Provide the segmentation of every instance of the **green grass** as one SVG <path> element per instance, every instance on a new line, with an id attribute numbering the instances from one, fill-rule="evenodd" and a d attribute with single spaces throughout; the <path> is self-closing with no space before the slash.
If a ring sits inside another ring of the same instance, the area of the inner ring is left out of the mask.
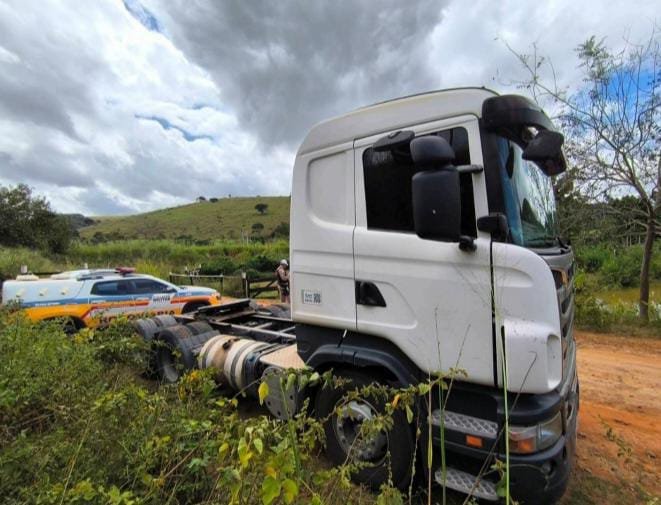
<path id="1" fill-rule="evenodd" d="M 604 290 L 595 291 L 594 296 L 608 304 L 622 303 L 638 303 L 639 297 L 639 287 L 634 287 L 630 288 L 615 288 Z M 661 302 L 661 281 L 657 281 L 650 282 L 650 301 L 657 303 Z"/>
<path id="2" fill-rule="evenodd" d="M 85 239 L 90 239 L 97 233 L 124 239 L 172 239 L 184 236 L 188 236 L 195 240 L 232 239 L 241 239 L 242 233 L 251 235 L 253 223 L 261 223 L 264 227 L 260 235 L 266 237 L 270 237 L 275 228 L 282 223 L 289 223 L 290 197 L 238 197 L 220 199 L 216 202 L 204 202 L 153 211 L 148 213 L 117 217 L 96 217 L 97 224 L 80 229 L 80 236 Z M 267 204 L 268 208 L 263 216 L 254 209 L 257 203 Z"/>

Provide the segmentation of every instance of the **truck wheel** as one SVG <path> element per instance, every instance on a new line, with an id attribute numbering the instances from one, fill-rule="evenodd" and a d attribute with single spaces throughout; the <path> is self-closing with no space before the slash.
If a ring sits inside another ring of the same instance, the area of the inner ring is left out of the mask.
<path id="1" fill-rule="evenodd" d="M 320 388 L 317 394 L 315 404 L 317 416 L 324 420 L 324 429 L 326 437 L 326 452 L 333 464 L 340 465 L 350 461 L 360 463 L 362 467 L 351 476 L 355 481 L 366 484 L 375 489 L 388 482 L 390 477 L 395 485 L 401 489 L 405 488 L 410 482 L 414 460 L 415 446 L 412 428 L 401 410 L 396 410 L 393 416 L 393 424 L 391 428 L 367 439 L 360 435 L 361 427 L 364 422 L 383 412 L 385 400 L 372 395 L 354 399 L 347 398 L 347 393 L 358 390 L 375 383 L 374 378 L 354 370 L 338 371 L 337 376 L 347 382 L 335 388 Z"/>
<path id="2" fill-rule="evenodd" d="M 208 323 L 201 321 L 195 321 L 186 325 L 186 326 L 190 332 L 194 335 L 205 333 L 214 330 Z"/>
<path id="3" fill-rule="evenodd" d="M 212 331 L 194 335 L 184 325 L 180 325 L 168 328 L 159 334 L 156 359 L 158 374 L 164 382 L 173 383 L 177 382 L 185 372 L 189 371 L 197 366 L 197 354 L 203 347 L 206 342 L 219 334 L 215 331 Z"/>
<path id="4" fill-rule="evenodd" d="M 157 315 L 151 319 L 161 328 L 166 328 L 178 324 L 177 320 L 173 316 L 169 315 Z"/>
<path id="5" fill-rule="evenodd" d="M 137 334 L 142 338 L 144 342 L 151 343 L 157 333 L 162 329 L 152 318 L 148 319 L 140 319 L 132 322 L 133 327 Z M 158 367 L 156 359 L 157 357 L 157 350 L 152 346 L 150 346 L 148 358 L 144 372 L 145 377 L 149 379 L 154 379 L 157 375 L 157 371 Z"/>
<path id="6" fill-rule="evenodd" d="M 137 333 L 142 337 L 145 342 L 151 341 L 156 333 L 161 329 L 157 323 L 152 319 L 138 319 L 140 320 L 133 321 L 132 325 Z"/>
<path id="7" fill-rule="evenodd" d="M 189 341 L 194 338 L 190 330 L 185 325 L 178 325 L 167 328 L 160 332 L 156 340 L 156 366 L 158 375 L 162 381 L 170 383 L 177 382 L 183 373 L 195 366 L 195 358 L 190 350 Z"/>

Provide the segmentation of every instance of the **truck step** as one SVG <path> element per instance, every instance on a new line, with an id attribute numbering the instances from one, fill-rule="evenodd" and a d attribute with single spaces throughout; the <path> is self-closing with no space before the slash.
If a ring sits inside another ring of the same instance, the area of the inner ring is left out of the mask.
<path id="1" fill-rule="evenodd" d="M 446 410 L 443 417 L 445 429 L 451 430 L 481 437 L 493 439 L 496 438 L 498 430 L 498 424 L 495 422 Z M 441 418 L 440 409 L 435 409 L 431 415 L 431 421 L 434 426 L 440 426 Z"/>
<path id="2" fill-rule="evenodd" d="M 488 501 L 498 501 L 498 497 L 495 484 L 485 479 L 481 479 L 469 473 L 452 468 L 446 468 L 445 483 L 446 488 L 452 489 L 468 495 Z M 442 469 L 438 469 L 435 473 L 435 480 L 438 484 L 443 485 Z"/>

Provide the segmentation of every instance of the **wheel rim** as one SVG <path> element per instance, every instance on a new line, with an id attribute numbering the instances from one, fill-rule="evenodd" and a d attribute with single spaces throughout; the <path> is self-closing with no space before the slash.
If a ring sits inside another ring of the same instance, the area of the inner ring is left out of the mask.
<path id="1" fill-rule="evenodd" d="M 369 436 L 362 432 L 363 423 L 371 421 L 377 416 L 377 410 L 370 403 L 363 399 L 355 399 L 350 401 L 344 400 L 337 403 L 333 424 L 333 428 L 337 439 L 344 452 L 362 461 L 377 465 L 385 459 L 388 448 L 388 438 L 385 432 L 381 431 L 376 434 Z"/>
<path id="2" fill-rule="evenodd" d="M 165 346 L 160 348 L 158 352 L 159 356 L 159 363 L 161 371 L 161 375 L 164 380 L 169 383 L 174 383 L 178 381 L 180 376 L 180 373 L 177 367 L 175 355 L 169 347 Z"/>

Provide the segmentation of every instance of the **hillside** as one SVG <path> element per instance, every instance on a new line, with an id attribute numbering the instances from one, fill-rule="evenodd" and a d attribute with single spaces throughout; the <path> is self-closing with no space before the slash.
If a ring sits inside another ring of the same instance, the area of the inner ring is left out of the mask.
<path id="1" fill-rule="evenodd" d="M 133 239 L 144 238 L 151 239 L 166 238 L 171 239 L 187 237 L 196 240 L 223 239 L 241 239 L 242 233 L 255 235 L 252 228 L 255 223 L 261 223 L 264 227 L 258 234 L 264 237 L 270 237 L 276 228 L 283 223 L 288 227 L 290 197 L 234 197 L 220 199 L 215 202 L 207 201 L 128 216 L 108 217 L 96 217 L 96 224 L 79 229 L 82 238 L 91 239 L 100 233 L 102 239 Z M 259 203 L 265 204 L 269 206 L 263 215 L 256 211 L 254 206 Z"/>

